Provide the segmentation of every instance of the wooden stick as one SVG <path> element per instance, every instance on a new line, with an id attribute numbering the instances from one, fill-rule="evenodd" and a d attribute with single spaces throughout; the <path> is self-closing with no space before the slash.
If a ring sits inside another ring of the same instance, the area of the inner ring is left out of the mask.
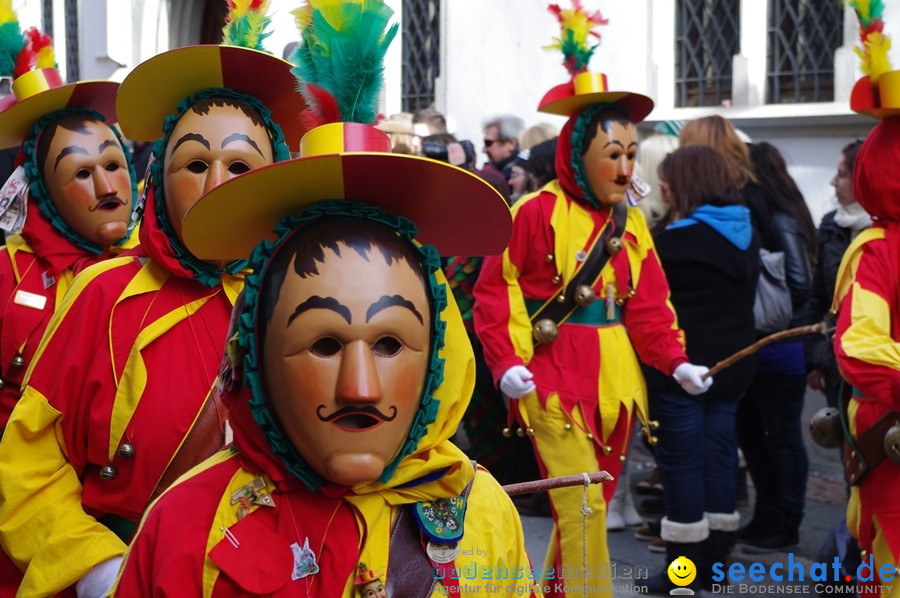
<path id="1" fill-rule="evenodd" d="M 573 475 L 561 477 L 537 480 L 507 485 L 501 488 L 509 495 L 512 496 L 531 493 L 565 487 L 584 485 L 584 475 Z M 614 479 L 607 471 L 599 471 L 588 474 L 588 477 L 591 484 L 613 481 Z"/>
<path id="2" fill-rule="evenodd" d="M 826 322 L 821 322 L 817 324 L 798 327 L 782 331 L 763 338 L 751 345 L 739 351 L 719 362 L 706 373 L 702 377 L 704 380 L 714 375 L 720 371 L 732 365 L 738 361 L 754 353 L 764 346 L 789 338 L 802 335 L 824 333 L 826 332 Z"/>

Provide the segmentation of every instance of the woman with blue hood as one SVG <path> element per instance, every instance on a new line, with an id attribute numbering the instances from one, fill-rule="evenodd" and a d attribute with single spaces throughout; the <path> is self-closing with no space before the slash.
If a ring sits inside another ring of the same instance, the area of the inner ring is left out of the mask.
<path id="1" fill-rule="evenodd" d="M 655 238 L 657 251 L 670 285 L 672 302 L 686 337 L 688 354 L 699 363 L 715 363 L 755 341 L 753 309 L 758 273 L 759 245 L 752 228 L 749 208 L 741 204 L 740 194 L 732 182 L 724 157 L 712 147 L 697 145 L 679 149 L 666 157 L 659 167 L 661 197 L 670 208 L 669 223 Z M 667 563 L 685 555 L 697 565 L 697 576 L 690 587 L 710 586 L 712 562 L 724 561 L 734 542 L 739 517 L 735 507 L 737 454 L 735 419 L 738 404 L 755 373 L 755 362 L 747 358 L 716 375 L 716 384 L 703 396 L 690 396 L 675 381 L 652 368 L 644 367 L 649 396 L 650 417 L 660 423 L 655 455 L 661 471 L 666 492 L 666 515 L 661 524 L 667 531 Z M 647 580 L 649 593 L 666 593 L 674 587 L 665 572 Z"/>

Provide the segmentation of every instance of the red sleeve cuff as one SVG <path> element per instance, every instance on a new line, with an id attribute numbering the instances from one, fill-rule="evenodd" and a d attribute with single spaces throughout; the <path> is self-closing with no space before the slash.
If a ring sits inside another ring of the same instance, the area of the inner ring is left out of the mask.
<path id="1" fill-rule="evenodd" d="M 672 376 L 674 372 L 677 367 L 684 363 L 689 363 L 689 359 L 685 356 L 681 356 L 676 358 L 671 362 L 669 370 L 667 374 L 668 376 Z"/>
<path id="2" fill-rule="evenodd" d="M 495 367 L 492 372 L 494 380 L 495 386 L 499 387 L 499 382 L 504 373 L 510 368 L 517 365 L 525 366 L 526 364 L 518 356 L 514 355 L 500 361 Z"/>

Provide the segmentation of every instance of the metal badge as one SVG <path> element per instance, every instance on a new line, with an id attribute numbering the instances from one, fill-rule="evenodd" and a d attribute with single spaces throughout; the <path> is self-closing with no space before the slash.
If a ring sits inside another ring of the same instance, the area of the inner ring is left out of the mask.
<path id="1" fill-rule="evenodd" d="M 26 307 L 37 310 L 42 310 L 45 308 L 47 301 L 47 297 L 33 293 L 28 292 L 20 289 L 16 291 L 14 298 L 14 303 Z"/>
<path id="2" fill-rule="evenodd" d="M 430 540 L 427 544 L 426 549 L 429 559 L 438 564 L 443 564 L 453 562 L 458 556 L 460 551 L 458 545 L 458 543 L 450 545 L 437 543 Z"/>

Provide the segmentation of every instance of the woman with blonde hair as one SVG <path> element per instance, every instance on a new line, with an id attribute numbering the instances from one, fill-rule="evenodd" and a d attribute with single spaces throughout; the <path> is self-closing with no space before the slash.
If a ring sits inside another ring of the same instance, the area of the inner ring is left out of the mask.
<path id="1" fill-rule="evenodd" d="M 771 219 L 765 189 L 758 183 L 747 145 L 729 120 L 717 115 L 713 115 L 687 122 L 679 134 L 679 142 L 682 147 L 693 145 L 707 145 L 719 151 L 724 157 L 732 178 L 744 202 L 751 211 L 753 226 L 761 241 L 762 246 L 768 249 L 777 243 L 773 238 Z"/>

